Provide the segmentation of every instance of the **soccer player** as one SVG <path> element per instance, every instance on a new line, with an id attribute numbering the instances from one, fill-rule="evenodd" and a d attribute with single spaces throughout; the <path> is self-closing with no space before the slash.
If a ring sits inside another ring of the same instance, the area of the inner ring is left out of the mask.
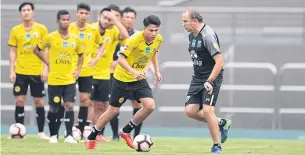
<path id="1" fill-rule="evenodd" d="M 100 16 L 99 22 L 92 24 L 100 33 L 103 39 L 103 45 L 105 50 L 102 55 L 98 54 L 94 60 L 97 62 L 94 68 L 93 85 L 93 92 L 91 98 L 94 103 L 94 111 L 93 124 L 95 124 L 102 113 L 106 110 L 109 103 L 110 85 L 110 72 L 111 68 L 110 65 L 112 61 L 114 52 L 118 41 L 128 38 L 128 33 L 126 29 L 111 10 L 110 8 L 105 8 L 100 11 Z M 103 136 L 104 128 L 100 134 L 97 138 L 98 141 L 109 141 Z"/>
<path id="2" fill-rule="evenodd" d="M 158 60 L 158 53 L 163 40 L 162 36 L 158 34 L 160 25 L 161 23 L 158 17 L 154 15 L 150 15 L 143 20 L 144 30 L 134 35 L 127 40 L 124 50 L 120 55 L 118 59 L 118 64 L 114 71 L 114 81 L 110 99 L 110 104 L 107 110 L 99 119 L 88 138 L 86 144 L 87 149 L 95 149 L 95 139 L 98 134 L 112 118 L 119 113 L 120 108 L 129 96 L 132 95 L 137 101 L 142 103 L 143 107 L 137 112 L 126 126 L 120 130 L 120 137 L 124 139 L 129 147 L 133 149 L 133 142 L 130 133 L 133 129 L 144 121 L 155 109 L 155 104 L 150 86 L 146 80 L 145 73 L 151 60 L 155 70 L 156 80 L 157 85 L 162 79 L 159 69 Z"/>
<path id="3" fill-rule="evenodd" d="M 122 22 L 123 24 L 126 28 L 128 32 L 129 36 L 131 36 L 138 31 L 135 29 L 134 28 L 135 21 L 137 13 L 135 10 L 129 7 L 124 8 L 121 13 L 122 15 Z M 119 140 L 119 138 L 118 134 L 114 134 L 118 132 L 119 121 L 119 114 L 117 115 L 111 119 L 110 123 L 113 131 L 118 131 L 116 132 L 114 132 L 112 140 L 117 141 Z M 118 45 L 114 54 L 114 55 L 112 64 L 114 69 L 117 64 L 117 60 L 121 51 L 122 49 L 123 51 L 123 46 L 119 44 Z M 133 115 L 142 108 L 142 105 L 135 100 L 131 95 L 129 99 L 131 100 L 131 101 L 133 109 Z M 134 137 L 136 137 L 140 132 L 142 125 L 142 123 L 135 127 Z M 111 74 L 111 81 L 113 81 L 113 74 Z"/>
<path id="4" fill-rule="evenodd" d="M 57 130 L 57 126 L 56 122 L 59 109 L 60 109 L 61 104 L 63 98 L 63 103 L 65 110 L 65 114 L 66 136 L 64 142 L 67 143 L 78 143 L 72 136 L 72 129 L 74 121 L 74 117 L 73 104 L 75 101 L 76 93 L 76 89 L 75 84 L 81 70 L 83 61 L 83 51 L 82 45 L 78 36 L 75 36 L 68 31 L 70 23 L 71 17 L 68 11 L 64 10 L 57 11 L 57 19 L 58 29 L 45 37 L 44 37 L 43 41 L 38 44 L 37 48 L 35 48 L 34 53 L 49 66 L 48 81 L 48 91 L 49 103 L 50 109 L 47 116 L 48 120 L 50 133 L 51 137 L 49 141 L 51 143 L 58 143 Z M 78 61 L 77 65 L 73 62 L 77 60 Z M 46 49 L 43 53 L 39 51 Z"/>
<path id="5" fill-rule="evenodd" d="M 220 153 L 222 150 L 220 142 L 224 143 L 226 140 L 228 131 L 232 124 L 231 120 L 217 118 L 214 112 L 216 103 L 219 93 L 223 77 L 223 67 L 224 63 L 222 55 L 220 51 L 219 44 L 219 40 L 217 35 L 212 28 L 207 25 L 203 23 L 203 19 L 201 15 L 197 11 L 190 9 L 186 9 L 182 15 L 182 21 L 183 25 L 187 32 L 190 32 L 189 39 L 189 45 L 188 49 L 193 63 L 194 73 L 187 96 L 187 100 L 185 104 L 185 112 L 187 116 L 193 119 L 203 122 L 207 122 L 210 133 L 213 140 L 214 144 L 211 149 L 211 153 Z M 221 141 L 220 141 L 219 130 L 221 131 Z"/>
<path id="6" fill-rule="evenodd" d="M 80 97 L 80 104 L 78 116 L 78 127 L 83 135 L 84 128 L 87 123 L 88 110 L 88 106 L 90 101 L 90 96 L 92 92 L 93 80 L 93 67 L 97 61 L 92 60 L 92 53 L 96 53 L 96 47 L 98 47 L 98 50 L 101 50 L 102 38 L 100 35 L 98 30 L 94 29 L 91 25 L 87 23 L 91 10 L 89 5 L 84 3 L 77 4 L 76 22 L 71 23 L 69 28 L 69 32 L 77 36 L 80 40 L 83 48 L 84 56 L 84 60 L 82 68 L 79 77 L 77 81 L 79 87 Z M 102 51 L 97 51 L 100 52 Z"/>
<path id="7" fill-rule="evenodd" d="M 24 124 L 24 108 L 28 87 L 30 85 L 31 96 L 33 97 L 33 101 L 36 107 L 36 113 L 38 129 L 38 139 L 50 139 L 44 132 L 45 117 L 45 113 L 43 97 L 45 96 L 44 80 L 47 80 L 43 73 L 47 71 L 47 67 L 43 65 L 43 63 L 33 52 L 33 50 L 36 46 L 48 33 L 47 28 L 43 25 L 34 21 L 34 4 L 29 2 L 25 2 L 19 5 L 19 10 L 20 14 L 23 20 L 23 23 L 15 26 L 11 29 L 10 36 L 8 42 L 9 47 L 10 45 L 10 74 L 9 76 L 10 80 L 14 85 L 13 93 L 15 97 L 16 106 L 15 111 L 15 122 L 18 123 Z"/>

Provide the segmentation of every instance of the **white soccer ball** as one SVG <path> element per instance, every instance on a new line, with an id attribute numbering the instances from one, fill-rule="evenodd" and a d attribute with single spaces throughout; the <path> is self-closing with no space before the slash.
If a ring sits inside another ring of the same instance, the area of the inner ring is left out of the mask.
<path id="1" fill-rule="evenodd" d="M 84 127 L 83 136 L 86 140 L 87 138 L 91 133 L 93 128 L 90 126 L 86 126 Z"/>
<path id="2" fill-rule="evenodd" d="M 153 143 L 151 136 L 147 134 L 139 134 L 139 135 L 135 137 L 133 141 L 134 147 L 135 150 L 139 152 L 148 152 L 152 149 Z"/>
<path id="3" fill-rule="evenodd" d="M 81 139 L 81 132 L 78 128 L 77 129 L 74 125 L 72 129 L 72 134 L 73 138 L 77 141 L 80 141 Z"/>
<path id="4" fill-rule="evenodd" d="M 14 123 L 16 124 L 12 124 L 9 129 L 9 136 L 12 138 L 23 138 L 26 134 L 26 129 L 24 125 L 19 123 Z"/>

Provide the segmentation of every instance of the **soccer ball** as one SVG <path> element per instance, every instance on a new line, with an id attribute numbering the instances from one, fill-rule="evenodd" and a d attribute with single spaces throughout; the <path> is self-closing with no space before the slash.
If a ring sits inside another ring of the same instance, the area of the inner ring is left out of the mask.
<path id="1" fill-rule="evenodd" d="M 12 138 L 23 138 L 26 134 L 26 129 L 24 125 L 19 123 L 14 123 L 16 124 L 12 124 L 9 129 L 9 136 Z"/>
<path id="2" fill-rule="evenodd" d="M 77 141 L 80 141 L 81 139 L 81 132 L 78 128 L 77 129 L 74 125 L 72 129 L 72 134 L 73 138 Z"/>
<path id="3" fill-rule="evenodd" d="M 86 126 L 84 127 L 83 136 L 86 140 L 87 138 L 91 133 L 92 131 L 92 127 L 90 126 Z"/>
<path id="4" fill-rule="evenodd" d="M 135 137 L 133 141 L 134 147 L 135 150 L 139 152 L 149 152 L 151 149 L 153 145 L 153 142 L 151 136 L 147 134 L 139 134 L 139 135 Z"/>

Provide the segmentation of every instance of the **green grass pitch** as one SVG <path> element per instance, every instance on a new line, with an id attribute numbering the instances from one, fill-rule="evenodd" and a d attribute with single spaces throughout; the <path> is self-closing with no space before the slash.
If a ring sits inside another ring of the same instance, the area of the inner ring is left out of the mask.
<path id="1" fill-rule="evenodd" d="M 152 149 L 149 153 L 137 152 L 127 147 L 123 141 L 118 142 L 98 143 L 95 151 L 86 151 L 84 143 L 72 144 L 67 144 L 63 143 L 63 137 L 60 137 L 59 144 L 51 144 L 47 141 L 37 140 L 35 136 L 28 136 L 24 139 L 14 139 L 8 140 L 5 135 L 1 135 L 1 154 L 6 155 L 73 155 L 137 155 L 141 154 L 158 155 L 199 155 L 210 154 L 211 141 L 210 139 L 196 138 L 174 138 L 156 137 L 152 137 L 154 144 Z M 250 139 L 229 139 L 226 143 L 222 145 L 224 155 L 305 155 L 305 141 L 299 140 L 272 140 Z"/>

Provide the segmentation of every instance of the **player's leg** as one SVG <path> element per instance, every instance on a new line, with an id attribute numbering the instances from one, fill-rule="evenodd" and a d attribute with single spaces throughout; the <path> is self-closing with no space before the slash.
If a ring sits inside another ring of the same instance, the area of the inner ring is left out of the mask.
<path id="1" fill-rule="evenodd" d="M 30 85 L 31 95 L 35 104 L 36 108 L 36 115 L 38 130 L 39 131 L 38 138 L 40 139 L 44 139 L 48 140 L 50 138 L 44 133 L 45 117 L 45 113 L 43 97 L 45 96 L 45 93 L 44 82 L 42 81 L 40 76 L 29 76 L 30 81 Z"/>
<path id="2" fill-rule="evenodd" d="M 59 130 L 62 122 L 64 122 L 64 117 L 65 113 L 64 102 L 62 98 L 61 100 L 60 107 L 57 113 L 56 124 L 57 137 L 58 135 L 59 137 Z"/>
<path id="3" fill-rule="evenodd" d="M 125 102 L 129 95 L 129 92 L 122 88 L 122 85 L 126 84 L 117 80 L 114 80 L 113 87 L 111 93 L 110 103 L 106 111 L 101 115 L 91 133 L 88 137 L 86 143 L 86 148 L 91 150 L 94 149 L 95 149 L 95 141 L 96 137 L 99 133 L 113 117 L 117 115 L 123 103 Z"/>
<path id="4" fill-rule="evenodd" d="M 58 141 L 58 136 L 57 125 L 56 120 L 57 122 L 57 117 L 59 110 L 61 106 L 61 100 L 63 92 L 63 86 L 58 86 L 48 85 L 48 95 L 49 111 L 47 115 L 48 124 L 50 133 L 50 137 L 49 142 L 52 143 L 57 143 Z"/>
<path id="5" fill-rule="evenodd" d="M 131 97 L 130 100 L 131 98 L 131 102 L 133 109 L 133 115 L 134 115 L 142 108 L 142 104 L 137 102 L 136 100 Z M 135 127 L 134 138 L 138 135 L 139 135 L 142 127 L 143 123 L 139 124 L 139 125 Z"/>
<path id="6" fill-rule="evenodd" d="M 113 135 L 112 138 L 113 141 L 119 141 L 119 120 L 120 116 L 119 118 L 120 113 L 117 114 L 117 115 L 113 117 L 110 121 L 110 125 L 112 130 Z M 110 87 L 110 91 L 112 88 L 112 84 L 114 80 L 113 74 L 111 72 Z M 110 96 L 112 95 L 110 94 L 109 94 Z"/>
<path id="7" fill-rule="evenodd" d="M 131 148 L 133 148 L 132 140 L 130 134 L 130 133 L 134 128 L 140 124 L 154 111 L 155 107 L 155 102 L 153 98 L 152 91 L 147 82 L 145 81 L 137 81 L 139 85 L 139 86 L 142 85 L 143 86 L 143 83 L 147 83 L 147 85 L 143 87 L 138 87 L 140 88 L 139 89 L 132 92 L 132 94 L 136 100 L 140 103 L 142 103 L 143 107 L 135 114 L 127 125 L 120 130 L 120 136 L 126 141 L 127 145 Z"/>
<path id="8" fill-rule="evenodd" d="M 88 107 L 90 100 L 90 96 L 92 92 L 92 85 L 93 77 L 91 76 L 87 77 L 79 77 L 78 81 L 80 96 L 80 104 L 78 116 L 78 127 L 80 130 L 83 135 L 84 128 L 87 122 L 88 112 Z"/>
<path id="9" fill-rule="evenodd" d="M 74 122 L 74 115 L 73 104 L 75 101 L 76 93 L 76 89 L 75 84 L 71 84 L 69 85 L 65 85 L 64 88 L 63 93 L 64 107 L 66 112 L 65 113 L 65 120 L 66 132 L 66 136 L 64 142 L 65 143 L 77 143 L 77 141 L 73 138 L 72 133 L 72 129 Z"/>
<path id="10" fill-rule="evenodd" d="M 107 110 L 109 102 L 109 80 L 94 80 L 92 96 L 91 97 L 92 101 L 93 99 L 94 109 L 93 124 L 96 124 L 100 116 Z M 97 141 L 108 142 L 109 140 L 104 137 L 104 132 L 105 128 L 103 128 L 100 132 L 96 138 Z"/>
<path id="11" fill-rule="evenodd" d="M 94 103 L 92 99 L 90 99 L 88 107 L 88 116 L 86 126 L 93 126 L 93 122 L 92 124 L 93 121 L 94 113 Z"/>
<path id="12" fill-rule="evenodd" d="M 13 94 L 15 97 L 16 106 L 15 109 L 15 122 L 18 123 L 24 124 L 24 118 L 25 114 L 24 112 L 24 108 L 26 97 L 28 86 L 28 82 L 27 77 L 26 75 L 16 74 L 16 78 L 13 89 Z"/>

